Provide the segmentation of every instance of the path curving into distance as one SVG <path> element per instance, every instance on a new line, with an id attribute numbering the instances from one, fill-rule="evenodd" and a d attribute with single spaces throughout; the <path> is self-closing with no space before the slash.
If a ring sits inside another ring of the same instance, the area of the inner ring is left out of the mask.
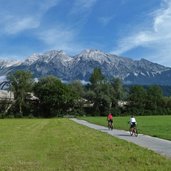
<path id="1" fill-rule="evenodd" d="M 84 120 L 80 120 L 75 118 L 72 118 L 71 120 L 79 124 L 95 129 L 99 131 L 104 132 L 116 137 L 138 145 L 154 151 L 166 157 L 167 157 L 171 158 L 171 141 L 158 138 L 149 136 L 147 135 L 139 134 L 138 137 L 132 136 L 131 137 L 128 131 L 113 129 L 114 130 L 109 130 L 107 127 L 101 126 L 94 124 L 88 122 Z"/>

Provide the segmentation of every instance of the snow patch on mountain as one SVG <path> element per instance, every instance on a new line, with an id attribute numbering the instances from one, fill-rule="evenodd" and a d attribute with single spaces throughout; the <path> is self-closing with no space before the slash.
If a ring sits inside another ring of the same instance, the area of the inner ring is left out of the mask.
<path id="1" fill-rule="evenodd" d="M 40 55 L 35 53 L 34 54 L 26 59 L 23 63 L 23 64 L 27 65 L 31 65 L 36 61 L 39 59 Z"/>
<path id="2" fill-rule="evenodd" d="M 5 59 L 7 60 L 0 60 L 0 68 L 9 67 L 13 66 L 17 66 L 21 64 L 21 61 L 15 60 L 11 60 Z"/>
<path id="3" fill-rule="evenodd" d="M 16 70 L 22 69 L 29 70 L 33 73 L 34 77 L 39 78 L 43 76 L 53 75 L 56 76 L 62 80 L 68 81 L 77 80 L 88 81 L 95 67 L 96 68 L 100 68 L 104 76 L 109 79 L 114 78 L 112 77 L 117 77 L 121 79 L 126 83 L 135 84 L 151 84 L 156 83 L 167 84 L 171 84 L 171 80 L 170 78 L 171 72 L 171 68 L 160 65 L 149 61 L 145 59 L 137 60 L 136 61 L 129 58 L 117 56 L 117 55 L 105 53 L 99 50 L 90 49 L 86 49 L 79 54 L 72 56 L 67 55 L 64 51 L 60 50 L 53 50 L 40 54 L 34 54 L 26 59 L 24 62 L 17 63 L 16 61 L 12 62 L 0 61 L 0 76 Z"/>

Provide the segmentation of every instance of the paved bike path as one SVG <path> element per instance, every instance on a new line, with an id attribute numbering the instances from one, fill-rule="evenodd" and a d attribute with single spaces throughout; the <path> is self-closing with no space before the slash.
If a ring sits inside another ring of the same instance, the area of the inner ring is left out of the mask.
<path id="1" fill-rule="evenodd" d="M 146 148 L 154 151 L 164 156 L 171 157 L 171 141 L 158 138 L 149 136 L 147 135 L 139 134 L 138 137 L 132 136 L 130 136 L 129 131 L 119 130 L 115 129 L 111 130 L 110 131 L 107 127 L 101 126 L 94 124 L 88 122 L 84 120 L 80 120 L 75 118 L 72 118 L 71 120 L 82 125 L 84 125 L 91 128 L 95 129 L 99 131 L 104 132 L 116 137 L 133 143 Z"/>

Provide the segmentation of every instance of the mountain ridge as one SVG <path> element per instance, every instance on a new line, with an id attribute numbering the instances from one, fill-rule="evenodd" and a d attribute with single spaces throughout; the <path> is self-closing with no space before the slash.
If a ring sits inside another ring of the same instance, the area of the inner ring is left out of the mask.
<path id="1" fill-rule="evenodd" d="M 95 68 L 99 67 L 106 78 L 110 79 L 113 77 L 118 77 L 123 80 L 124 84 L 143 84 L 145 85 L 152 84 L 171 85 L 171 68 L 155 63 L 149 61 L 143 58 L 139 60 L 132 60 L 134 59 L 118 56 L 113 54 L 105 53 L 99 50 L 93 49 L 86 49 L 76 55 L 72 56 L 68 55 L 64 51 L 60 50 L 53 50 L 40 54 L 34 54 L 30 56 L 25 60 L 19 63 L 10 64 L 10 62 L 4 62 L 0 59 L 0 76 L 4 76 L 11 72 L 22 69 L 23 70 L 28 70 L 32 72 L 35 77 L 40 78 L 44 76 L 52 75 L 56 76 L 60 79 L 65 81 L 80 80 L 89 81 L 90 76 Z"/>

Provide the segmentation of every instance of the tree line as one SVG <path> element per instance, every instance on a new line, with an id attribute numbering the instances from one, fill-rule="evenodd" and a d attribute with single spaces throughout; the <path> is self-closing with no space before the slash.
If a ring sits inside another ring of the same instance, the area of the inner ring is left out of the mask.
<path id="1" fill-rule="evenodd" d="M 6 101 L 0 101 L 0 117 L 43 117 L 47 118 L 52 117 L 61 117 L 69 115 L 71 116 L 82 115 L 105 116 L 110 112 L 114 115 L 128 115 L 132 114 L 137 115 L 152 115 L 171 114 L 171 97 L 167 97 L 163 95 L 162 89 L 157 85 L 153 85 L 144 87 L 140 85 L 134 85 L 127 87 L 124 86 L 122 82 L 119 78 L 111 78 L 111 80 L 107 80 L 102 73 L 100 68 L 95 68 L 91 75 L 89 80 L 90 82 L 89 84 L 83 85 L 79 80 L 68 83 L 61 82 L 61 80 L 54 76 L 49 76 L 41 78 L 36 82 L 33 78 L 31 72 L 27 71 L 20 70 L 10 74 L 7 77 L 7 79 L 10 83 L 8 90 L 13 92 L 14 96 L 14 100 L 10 103 Z"/>

